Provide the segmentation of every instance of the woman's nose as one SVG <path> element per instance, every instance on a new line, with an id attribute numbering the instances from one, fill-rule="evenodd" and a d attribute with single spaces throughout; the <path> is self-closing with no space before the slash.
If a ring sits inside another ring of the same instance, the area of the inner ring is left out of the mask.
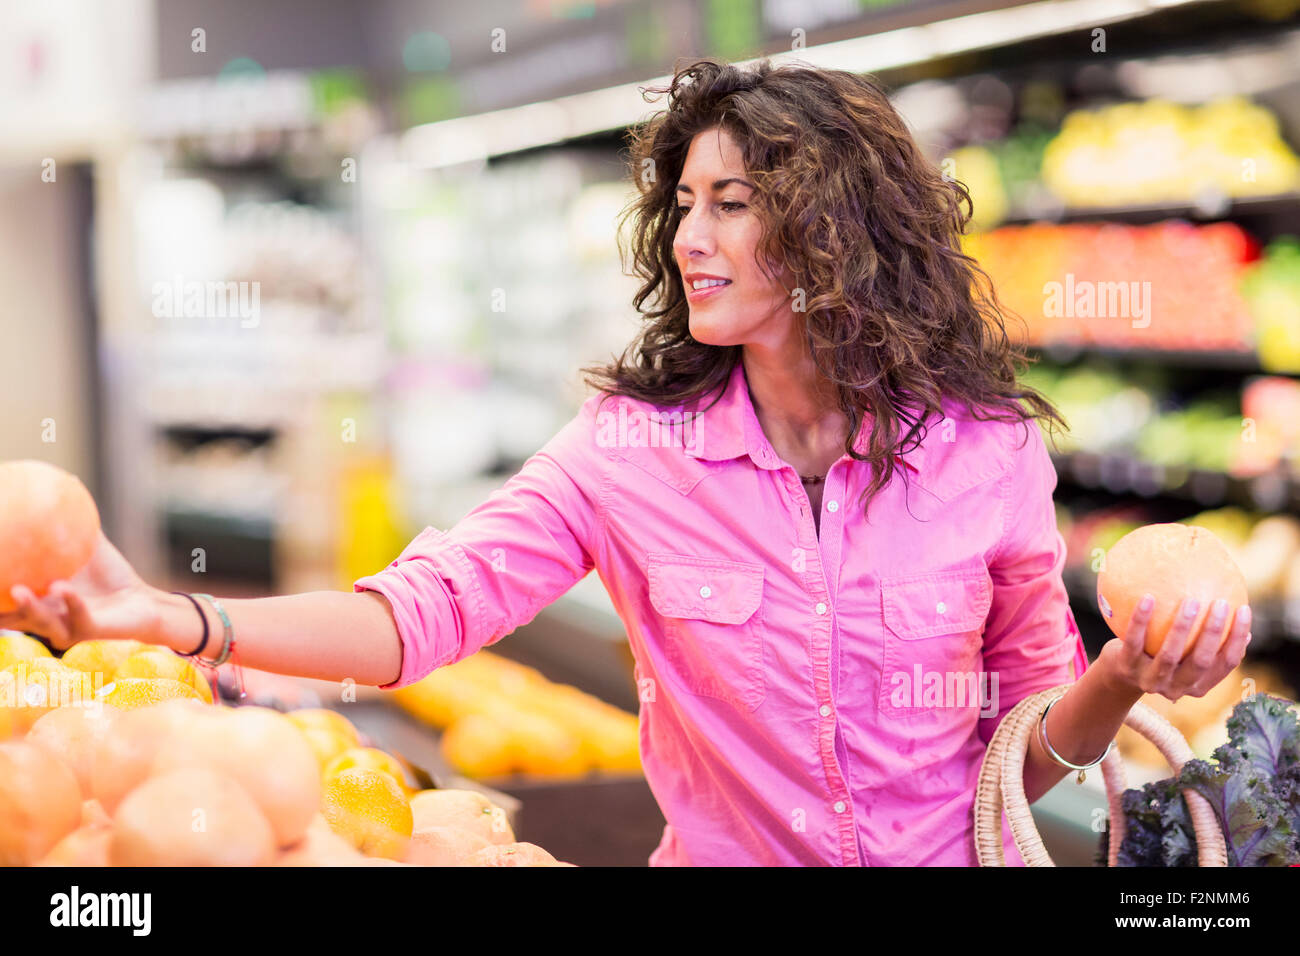
<path id="1" fill-rule="evenodd" d="M 711 254 L 713 241 L 706 217 L 699 216 L 693 208 L 686 215 L 679 224 L 674 239 L 675 252 L 679 259 L 684 260 L 692 253 Z"/>

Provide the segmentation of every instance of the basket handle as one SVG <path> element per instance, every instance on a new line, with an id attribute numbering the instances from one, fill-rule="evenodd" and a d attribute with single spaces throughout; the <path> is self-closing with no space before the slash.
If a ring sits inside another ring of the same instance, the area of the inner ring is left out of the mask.
<path id="1" fill-rule="evenodd" d="M 981 866 L 1006 866 L 1000 819 L 1005 808 L 1017 849 L 1028 866 L 1054 866 L 1035 827 L 1024 788 L 1023 772 L 1031 737 L 1043 708 L 1053 698 L 1074 685 L 1065 684 L 1028 696 L 1009 711 L 991 739 L 979 773 L 974 811 L 974 837 L 977 857 Z M 1138 702 L 1123 721 L 1155 745 L 1169 763 L 1176 775 L 1194 754 L 1178 730 L 1148 706 Z M 1221 828 L 1211 805 L 1196 792 L 1184 791 L 1198 847 L 1198 861 L 1201 866 L 1227 866 L 1227 852 Z M 1111 818 L 1108 853 L 1108 864 L 1114 867 L 1126 827 L 1119 800 L 1127 785 L 1121 756 L 1113 750 L 1101 764 Z"/>

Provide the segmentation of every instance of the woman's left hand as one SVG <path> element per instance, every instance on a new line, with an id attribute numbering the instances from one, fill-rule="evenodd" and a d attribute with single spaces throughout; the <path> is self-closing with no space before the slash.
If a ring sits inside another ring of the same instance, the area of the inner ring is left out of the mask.
<path id="1" fill-rule="evenodd" d="M 1205 619 L 1193 650 L 1183 659 L 1183 651 L 1192 637 L 1192 630 L 1199 608 L 1185 599 L 1173 624 L 1156 657 L 1145 654 L 1146 630 L 1152 614 L 1152 608 L 1144 610 L 1140 604 L 1132 617 L 1125 638 L 1107 641 L 1098 660 L 1113 681 L 1136 692 L 1158 693 L 1175 702 L 1182 696 L 1202 697 L 1241 663 L 1250 637 L 1251 613 L 1248 604 L 1238 608 L 1231 628 L 1221 647 L 1217 647 L 1216 635 L 1220 634 L 1231 609 L 1224 600 L 1216 601 Z"/>

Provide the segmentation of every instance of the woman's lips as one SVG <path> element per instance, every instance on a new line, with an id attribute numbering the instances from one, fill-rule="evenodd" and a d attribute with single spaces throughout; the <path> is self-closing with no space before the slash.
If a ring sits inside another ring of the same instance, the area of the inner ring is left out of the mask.
<path id="1" fill-rule="evenodd" d="M 723 285 L 710 286 L 700 289 L 687 289 L 688 301 L 695 303 L 710 298 L 728 288 L 732 283 L 728 282 Z"/>

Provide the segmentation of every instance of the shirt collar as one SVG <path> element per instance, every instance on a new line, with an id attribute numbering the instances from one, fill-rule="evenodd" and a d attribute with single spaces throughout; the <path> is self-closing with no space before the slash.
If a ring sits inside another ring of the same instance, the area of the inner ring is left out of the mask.
<path id="1" fill-rule="evenodd" d="M 768 470 L 779 470 L 784 464 L 763 431 L 752 404 L 742 361 L 738 360 L 728 378 L 722 397 L 702 414 L 696 423 L 695 440 L 686 447 L 686 454 L 703 460 L 724 461 L 747 455 L 759 467 Z M 853 447 L 860 455 L 868 451 L 870 436 L 870 415 L 865 415 Z M 914 450 L 905 457 L 896 455 L 895 459 L 919 475 L 918 456 Z"/>

